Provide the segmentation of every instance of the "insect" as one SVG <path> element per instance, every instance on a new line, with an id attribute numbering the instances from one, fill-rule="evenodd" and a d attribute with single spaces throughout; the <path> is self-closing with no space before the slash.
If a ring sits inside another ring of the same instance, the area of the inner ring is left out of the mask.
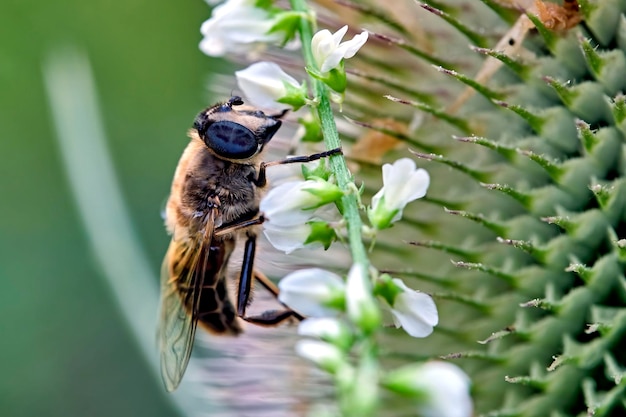
<path id="1" fill-rule="evenodd" d="M 158 341 L 161 358 L 161 371 L 166 390 L 173 391 L 179 385 L 187 366 L 192 350 L 197 324 L 214 334 L 238 335 L 242 330 L 238 317 L 258 325 L 276 325 L 292 317 L 301 320 L 302 316 L 286 307 L 281 310 L 272 310 L 256 316 L 246 316 L 246 308 L 249 302 L 252 280 L 256 280 L 276 296 L 279 291 L 271 281 L 253 268 L 258 227 L 265 220 L 259 210 L 259 201 L 266 183 L 266 168 L 272 165 L 313 161 L 342 151 L 337 149 L 317 154 L 270 162 L 262 162 L 261 158 L 264 148 L 281 126 L 281 119 L 286 112 L 276 115 L 267 115 L 261 111 L 244 107 L 242 98 L 234 96 L 199 113 L 189 134 L 191 139 L 177 166 L 166 208 L 166 227 L 172 238 L 162 266 L 161 294 L 161 307 L 158 331 Z M 239 280 L 236 307 L 230 300 L 227 289 L 227 264 L 239 237 L 245 239 L 243 260 Z"/>

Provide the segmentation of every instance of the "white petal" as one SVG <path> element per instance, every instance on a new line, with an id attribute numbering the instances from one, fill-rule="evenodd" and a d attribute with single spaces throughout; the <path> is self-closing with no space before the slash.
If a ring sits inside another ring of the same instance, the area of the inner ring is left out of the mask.
<path id="1" fill-rule="evenodd" d="M 415 291 L 409 288 L 399 279 L 392 279 L 395 284 L 404 291 L 397 295 L 391 310 L 396 327 L 402 327 L 410 335 L 414 337 L 425 337 L 431 334 L 434 326 L 438 325 L 438 314 L 436 306 L 433 299 L 427 294 Z"/>
<path id="2" fill-rule="evenodd" d="M 295 87 L 299 87 L 299 83 L 292 77 L 283 71 L 280 66 L 272 62 L 261 62 L 251 65 L 244 70 L 236 71 L 235 73 L 239 87 L 244 93 L 249 103 L 257 107 L 269 109 L 283 109 L 289 106 L 275 102 L 286 95 L 287 93 L 284 83 L 292 84 Z"/>
<path id="3" fill-rule="evenodd" d="M 263 9 L 254 7 L 253 1 L 245 0 L 231 0 L 213 9 L 212 17 L 203 23 L 200 30 L 204 37 L 200 44 L 200 50 L 211 56 L 222 56 L 226 54 L 232 54 L 249 52 L 257 48 L 264 43 L 275 43 L 281 41 L 281 33 L 268 33 L 274 23 L 268 13 Z"/>
<path id="4" fill-rule="evenodd" d="M 332 36 L 333 43 L 335 47 L 339 46 L 341 41 L 347 32 L 349 26 L 345 25 L 344 26 L 334 33 Z"/>
<path id="5" fill-rule="evenodd" d="M 342 352 L 337 347 L 325 342 L 314 340 L 299 340 L 294 347 L 298 355 L 313 362 L 324 369 L 333 370 L 345 362 Z"/>
<path id="6" fill-rule="evenodd" d="M 325 30 L 318 31 L 313 37 L 311 43 L 312 51 L 315 61 L 319 67 L 321 67 L 325 59 L 334 49 L 334 45 L 332 35 L 329 30 L 323 29 Z"/>
<path id="7" fill-rule="evenodd" d="M 338 292 L 345 292 L 345 285 L 342 279 L 338 275 L 322 269 L 316 268 L 306 269 L 296 271 L 285 276 L 279 283 L 279 300 L 290 307 L 306 316 L 321 317 L 332 316 L 337 315 L 338 311 L 323 305 L 335 298 Z"/>
<path id="8" fill-rule="evenodd" d="M 362 33 L 355 35 L 352 40 L 344 42 L 340 47 L 342 48 L 343 52 L 343 58 L 348 59 L 353 57 L 360 49 L 366 42 L 368 38 L 368 32 L 362 32 Z"/>
<path id="9" fill-rule="evenodd" d="M 304 223 L 286 227 L 280 226 L 274 227 L 270 224 L 264 224 L 263 232 L 266 237 L 273 247 L 288 254 L 296 250 L 304 247 L 304 243 L 311 233 L 311 227 Z"/>
<path id="10" fill-rule="evenodd" d="M 370 279 L 366 271 L 361 264 L 354 263 L 350 270 L 346 282 L 346 306 L 348 315 L 352 321 L 364 330 L 371 331 L 374 327 L 379 326 L 380 314 L 372 293 L 372 287 Z"/>
<path id="11" fill-rule="evenodd" d="M 347 24 L 333 34 L 326 30 L 319 31 L 314 36 L 311 43 L 314 58 L 319 68 L 321 73 L 325 73 L 336 67 L 348 51 L 351 52 L 356 44 L 351 41 L 341 44 L 342 39 L 348 30 Z M 359 49 L 357 48 L 351 56 Z M 360 42 L 360 37 L 356 42 Z M 346 46 L 341 46 L 346 44 Z"/>
<path id="12" fill-rule="evenodd" d="M 320 317 L 318 318 L 308 318 L 300 323 L 298 327 L 298 334 L 302 336 L 306 336 L 331 339 L 338 339 L 344 332 L 342 325 L 337 319 L 329 317 Z"/>
<path id="13" fill-rule="evenodd" d="M 435 361 L 423 364 L 416 379 L 416 383 L 421 386 L 430 395 L 425 405 L 420 407 L 420 415 L 427 417 L 470 417 L 472 414 L 472 402 L 469 393 L 470 380 L 464 372 L 459 368 L 452 364 L 444 362 Z"/>
<path id="14" fill-rule="evenodd" d="M 383 167 L 383 177 L 385 201 L 385 205 L 388 210 L 403 209 L 407 203 L 425 195 L 429 184 L 429 175 L 424 169 L 416 169 L 415 162 L 408 158 L 402 158 L 396 161 L 392 164 L 385 164 Z"/>
<path id="15" fill-rule="evenodd" d="M 305 181 L 289 181 L 272 188 L 268 193 L 261 201 L 260 206 L 260 210 L 265 216 L 267 222 L 277 226 L 289 226 L 305 222 L 312 214 L 313 210 L 303 210 L 303 208 L 313 206 L 318 201 L 317 197 L 310 193 L 302 190 L 311 184 Z"/>

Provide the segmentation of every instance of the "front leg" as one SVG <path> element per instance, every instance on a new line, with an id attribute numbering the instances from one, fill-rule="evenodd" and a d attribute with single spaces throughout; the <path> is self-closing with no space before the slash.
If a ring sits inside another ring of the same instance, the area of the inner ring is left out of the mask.
<path id="1" fill-rule="evenodd" d="M 266 168 L 270 166 L 294 163 L 305 163 L 314 161 L 326 157 L 337 154 L 342 154 L 342 148 L 336 148 L 331 150 L 315 154 L 291 157 L 282 160 L 267 162 L 262 162 L 260 166 L 257 178 L 253 179 L 253 183 L 258 187 L 264 187 L 267 183 L 266 172 Z"/>
<path id="2" fill-rule="evenodd" d="M 256 243 L 256 235 L 249 235 L 245 243 L 243 259 L 238 289 L 237 308 L 237 312 L 238 316 L 244 318 L 247 305 L 249 301 L 253 272 Z"/>

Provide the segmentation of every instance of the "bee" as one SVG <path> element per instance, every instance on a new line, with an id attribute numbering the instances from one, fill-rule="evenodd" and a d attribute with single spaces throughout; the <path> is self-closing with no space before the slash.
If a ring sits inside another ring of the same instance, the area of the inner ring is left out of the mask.
<path id="1" fill-rule="evenodd" d="M 276 115 L 267 115 L 259 110 L 241 107 L 244 103 L 240 97 L 234 96 L 199 113 L 189 134 L 191 140 L 181 157 L 176 169 L 166 209 L 165 221 L 167 230 L 172 236 L 162 267 L 161 290 L 161 305 L 158 334 L 162 378 L 167 391 L 174 391 L 181 381 L 191 355 L 197 324 L 213 334 L 236 335 L 242 332 L 239 318 L 258 325 L 276 325 L 290 318 L 303 319 L 298 313 L 286 307 L 254 316 L 246 316 L 253 278 L 277 297 L 278 289 L 270 280 L 254 269 L 255 248 L 259 225 L 265 220 L 259 210 L 260 197 L 267 184 L 266 168 L 273 165 L 300 162 L 308 162 L 341 152 L 340 148 L 322 153 L 270 162 L 261 162 L 263 150 L 281 126 L 281 119 L 287 111 Z M 239 237 L 245 239 L 244 252 L 238 287 L 236 307 L 230 300 L 227 289 L 227 264 Z"/>

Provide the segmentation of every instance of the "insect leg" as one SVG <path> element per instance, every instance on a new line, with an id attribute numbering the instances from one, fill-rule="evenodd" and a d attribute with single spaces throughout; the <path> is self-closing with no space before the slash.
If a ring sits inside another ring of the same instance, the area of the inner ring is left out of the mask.
<path id="1" fill-rule="evenodd" d="M 291 157 L 281 160 L 261 163 L 259 171 L 258 176 L 254 181 L 255 185 L 261 187 L 265 186 L 267 182 L 266 173 L 266 168 L 271 166 L 294 163 L 302 163 L 311 162 L 326 157 L 333 155 L 342 153 L 342 148 L 336 148 L 324 152 L 308 155 L 299 156 Z"/>
<path id="2" fill-rule="evenodd" d="M 246 228 L 256 225 L 262 224 L 266 220 L 262 214 L 255 218 L 243 221 L 223 227 L 218 227 L 214 233 L 214 236 L 218 237 Z"/>
<path id="3" fill-rule="evenodd" d="M 237 314 L 241 317 L 245 317 L 245 312 L 249 299 L 251 287 L 251 283 L 253 274 L 253 267 L 256 245 L 256 235 L 248 235 L 245 245 L 242 265 L 239 282 L 237 305 Z"/>
<path id="4" fill-rule="evenodd" d="M 237 306 L 237 314 L 245 320 L 258 325 L 264 325 L 269 326 L 278 324 L 292 317 L 301 320 L 305 319 L 301 315 L 285 306 L 286 308 L 282 310 L 273 310 L 267 311 L 259 315 L 246 317 L 245 312 L 249 300 L 252 278 L 256 279 L 275 296 L 278 296 L 278 289 L 269 279 L 259 272 L 253 270 L 254 257 L 256 246 L 256 235 L 250 235 L 246 241 L 244 251 L 242 266 L 239 283 Z"/>
<path id="5" fill-rule="evenodd" d="M 273 326 L 279 324 L 284 321 L 288 319 L 293 317 L 299 320 L 304 319 L 292 310 L 286 309 L 284 310 L 270 310 L 263 313 L 255 316 L 243 317 L 246 321 L 257 325 L 268 326 Z"/>
<path id="6" fill-rule="evenodd" d="M 269 278 L 259 271 L 254 271 L 254 278 L 265 288 L 270 292 L 278 299 L 279 290 L 277 287 Z M 292 311 L 292 316 L 299 320 L 303 320 L 304 317 L 292 310 L 286 305 L 278 300 L 287 310 Z"/>

